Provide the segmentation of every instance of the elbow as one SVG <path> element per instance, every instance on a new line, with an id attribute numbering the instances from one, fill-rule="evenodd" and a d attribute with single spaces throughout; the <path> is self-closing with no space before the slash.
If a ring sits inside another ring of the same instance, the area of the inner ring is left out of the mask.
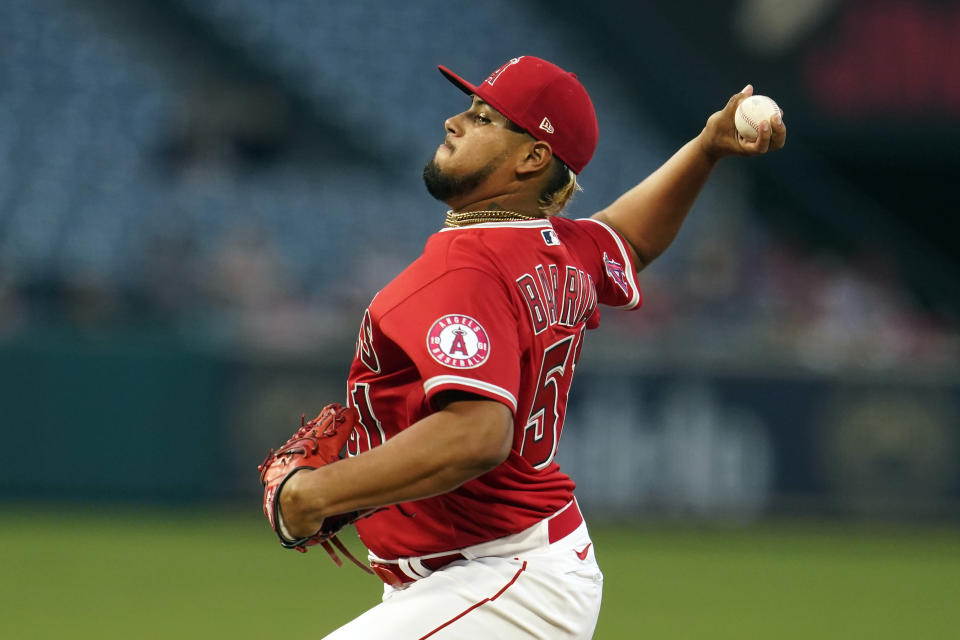
<path id="1" fill-rule="evenodd" d="M 477 431 L 482 431 L 467 450 L 467 464 L 477 471 L 476 475 L 480 475 L 502 464 L 508 457 L 512 447 L 513 435 L 512 417 L 508 411 L 506 419 L 497 419 Z"/>
<path id="2" fill-rule="evenodd" d="M 458 465 L 469 479 L 487 472 L 503 463 L 509 455 L 513 444 L 513 416 L 509 409 L 501 403 L 492 401 L 474 402 L 469 412 L 463 415 L 463 428 L 459 430 L 456 443 L 452 443 L 459 453 Z M 454 411 L 460 408 L 451 406 Z"/>
<path id="3" fill-rule="evenodd" d="M 509 455 L 512 445 L 512 429 L 510 429 L 510 437 L 500 436 L 491 440 L 486 446 L 477 451 L 474 461 L 475 466 L 483 470 L 482 472 L 489 471 L 503 463 Z"/>
<path id="4" fill-rule="evenodd" d="M 506 460 L 508 454 L 500 455 L 490 455 L 478 456 L 464 461 L 454 473 L 457 478 L 456 484 L 458 487 L 495 469 Z"/>

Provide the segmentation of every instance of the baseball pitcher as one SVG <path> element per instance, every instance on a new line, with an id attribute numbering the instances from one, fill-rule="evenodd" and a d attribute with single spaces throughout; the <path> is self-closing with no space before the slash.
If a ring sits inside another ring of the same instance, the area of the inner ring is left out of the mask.
<path id="1" fill-rule="evenodd" d="M 704 130 L 651 175 L 591 218 L 574 220 L 557 216 L 577 188 L 577 176 L 591 159 L 599 136 L 593 103 L 575 75 L 534 56 L 512 58 L 476 86 L 441 65 L 442 74 L 470 97 L 469 109 L 444 121 L 446 136 L 423 171 L 428 192 L 449 206 L 445 226 L 429 238 L 422 255 L 373 298 L 362 318 L 344 406 L 329 405 L 261 465 L 265 513 L 284 546 L 303 550 L 319 543 L 338 561 L 336 531 L 352 521 L 369 552 L 369 569 L 384 581 L 383 602 L 327 637 L 333 639 L 591 639 L 600 608 L 603 577 L 571 481 L 554 461 L 562 435 L 568 395 L 587 331 L 600 325 L 600 305 L 630 310 L 642 304 L 637 274 L 669 246 L 719 158 L 729 155 L 755 155 L 783 147 L 787 131 L 779 114 L 761 123 L 755 141 L 739 136 L 733 121 L 738 104 L 753 93 L 749 85 L 707 120 Z"/>

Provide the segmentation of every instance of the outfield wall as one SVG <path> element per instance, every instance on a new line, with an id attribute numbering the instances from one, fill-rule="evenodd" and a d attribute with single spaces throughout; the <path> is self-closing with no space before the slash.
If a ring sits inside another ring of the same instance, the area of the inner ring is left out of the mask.
<path id="1" fill-rule="evenodd" d="M 908 516 L 960 516 L 960 384 L 945 379 L 881 375 L 762 371 L 695 371 L 690 368 L 618 364 L 588 356 L 578 369 L 558 459 L 579 484 L 578 496 L 592 511 L 617 518 L 652 515 L 703 518 L 751 518 L 775 512 Z M 224 356 L 222 352 L 196 348 L 177 337 L 142 333 L 104 337 L 48 334 L 0 346 L 0 412 L 4 440 L 0 456 L 0 496 L 10 499 L 191 502 L 257 500 L 256 466 L 268 448 L 284 440 L 303 412 L 310 414 L 327 401 L 342 399 L 349 351 L 298 359 Z"/>

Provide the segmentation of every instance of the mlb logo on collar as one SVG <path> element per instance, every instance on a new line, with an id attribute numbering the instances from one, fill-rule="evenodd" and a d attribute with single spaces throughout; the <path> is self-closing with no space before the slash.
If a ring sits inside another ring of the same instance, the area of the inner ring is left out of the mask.
<path id="1" fill-rule="evenodd" d="M 553 229 L 545 229 L 541 231 L 544 241 L 547 246 L 555 246 L 560 244 L 560 240 L 556 233 Z"/>

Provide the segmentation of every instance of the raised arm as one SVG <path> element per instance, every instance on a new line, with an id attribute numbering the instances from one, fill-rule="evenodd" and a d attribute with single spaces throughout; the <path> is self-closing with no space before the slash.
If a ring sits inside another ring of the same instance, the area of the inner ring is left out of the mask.
<path id="1" fill-rule="evenodd" d="M 665 251 L 675 238 L 686 216 L 702 189 L 718 159 L 728 155 L 753 156 L 783 147 L 787 129 L 780 118 L 775 118 L 773 124 L 763 121 L 759 137 L 751 142 L 738 135 L 734 122 L 734 115 L 740 102 L 754 93 L 752 86 L 748 84 L 743 91 L 732 96 L 724 108 L 710 116 L 702 132 L 686 144 L 657 170 L 610 205 L 592 216 L 614 228 L 628 241 L 635 254 L 635 263 L 639 271 Z"/>

